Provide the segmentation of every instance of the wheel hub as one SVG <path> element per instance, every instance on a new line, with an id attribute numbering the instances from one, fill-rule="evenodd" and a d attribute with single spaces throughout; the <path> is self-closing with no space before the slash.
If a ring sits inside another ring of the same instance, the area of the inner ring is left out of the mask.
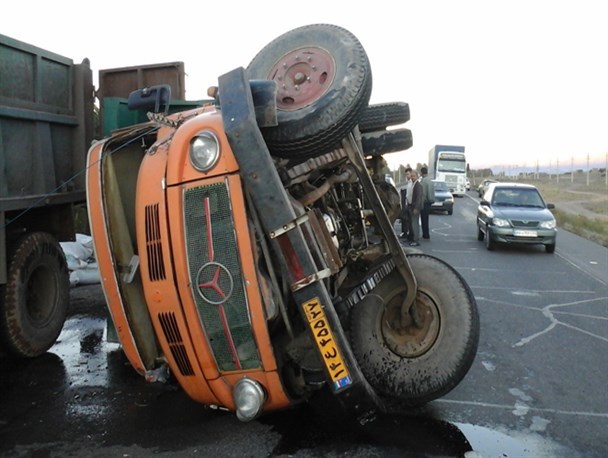
<path id="1" fill-rule="evenodd" d="M 278 86 L 277 107 L 285 111 L 294 111 L 307 106 L 321 98 L 331 85 L 336 73 L 336 66 L 333 57 L 324 49 L 317 47 L 303 47 L 287 53 L 281 57 L 269 72 L 268 77 L 276 82 Z"/>
<path id="2" fill-rule="evenodd" d="M 415 300 L 410 311 L 410 319 L 408 323 L 401 323 L 401 301 L 399 296 L 386 307 L 382 322 L 382 332 L 387 346 L 396 354 L 405 358 L 413 358 L 421 356 L 432 348 L 438 336 L 441 323 L 438 309 L 433 300 L 424 293 L 418 292 Z"/>

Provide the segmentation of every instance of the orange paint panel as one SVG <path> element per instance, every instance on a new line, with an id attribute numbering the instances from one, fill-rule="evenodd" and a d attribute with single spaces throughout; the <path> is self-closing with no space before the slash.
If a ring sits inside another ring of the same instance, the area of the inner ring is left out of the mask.
<path id="1" fill-rule="evenodd" d="M 188 120 L 182 124 L 173 137 L 170 148 L 170 158 L 168 162 L 166 178 L 168 186 L 232 173 L 238 170 L 238 165 L 232 153 L 226 136 L 224 132 L 222 119 L 220 111 L 212 110 Z M 220 143 L 220 155 L 218 161 L 212 169 L 205 173 L 195 170 L 190 163 L 189 156 L 190 141 L 200 131 L 209 130 L 217 137 Z"/>
<path id="2" fill-rule="evenodd" d="M 141 166 L 137 184 L 136 211 L 136 223 L 138 250 L 140 257 L 140 266 L 146 301 L 158 341 L 173 373 L 186 393 L 196 401 L 208 404 L 219 404 L 209 386 L 198 363 L 195 349 L 185 320 L 174 280 L 165 198 L 165 190 L 162 185 L 165 174 L 168 151 L 166 145 L 160 145 L 154 153 L 146 155 Z"/>

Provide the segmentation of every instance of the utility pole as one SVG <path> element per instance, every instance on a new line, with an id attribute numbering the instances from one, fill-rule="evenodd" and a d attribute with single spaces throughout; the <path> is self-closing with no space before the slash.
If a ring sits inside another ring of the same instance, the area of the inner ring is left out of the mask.
<path id="1" fill-rule="evenodd" d="M 571 183 L 573 183 L 574 179 L 574 174 L 573 161 L 573 157 L 571 157 Z"/>
<path id="2" fill-rule="evenodd" d="M 560 174 L 559 167 L 559 159 L 558 157 L 556 164 L 557 169 L 556 172 L 556 182 L 559 186 L 559 178 Z"/>
<path id="3" fill-rule="evenodd" d="M 587 155 L 587 187 L 589 187 L 590 183 L 590 176 L 589 159 L 589 152 Z"/>

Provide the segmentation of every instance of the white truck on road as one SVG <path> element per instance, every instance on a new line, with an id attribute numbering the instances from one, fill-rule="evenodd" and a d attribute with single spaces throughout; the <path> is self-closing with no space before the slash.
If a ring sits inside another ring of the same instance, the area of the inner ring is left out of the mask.
<path id="1" fill-rule="evenodd" d="M 435 145 L 429 152 L 428 169 L 430 177 L 434 180 L 445 181 L 451 193 L 456 196 L 463 196 L 466 191 L 466 178 L 467 166 L 464 146 L 442 145 Z"/>

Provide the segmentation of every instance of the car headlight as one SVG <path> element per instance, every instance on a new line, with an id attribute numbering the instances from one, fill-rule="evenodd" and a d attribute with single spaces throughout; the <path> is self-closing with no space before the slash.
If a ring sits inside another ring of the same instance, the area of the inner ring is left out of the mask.
<path id="1" fill-rule="evenodd" d="M 192 166 L 198 171 L 205 172 L 211 169 L 216 163 L 220 154 L 220 149 L 219 142 L 215 134 L 210 131 L 200 131 L 190 142 L 190 148 L 189 155 Z"/>
<path id="2" fill-rule="evenodd" d="M 450 197 L 446 199 L 446 202 L 452 202 L 452 203 L 454 202 L 454 198 L 452 197 Z"/>
<path id="3" fill-rule="evenodd" d="M 247 378 L 241 378 L 235 385 L 233 392 L 233 398 L 236 408 L 237 418 L 242 421 L 249 421 L 254 419 L 261 413 L 263 405 L 266 399 L 266 395 L 263 388 L 257 381 Z"/>
<path id="4" fill-rule="evenodd" d="M 554 229 L 556 226 L 556 222 L 555 220 L 551 220 L 549 221 L 544 221 L 540 223 L 540 227 L 544 229 Z"/>
<path id="5" fill-rule="evenodd" d="M 498 218 L 494 217 L 492 221 L 493 225 L 497 226 L 498 227 L 507 227 L 510 225 L 508 221 L 508 220 L 502 218 Z"/>

